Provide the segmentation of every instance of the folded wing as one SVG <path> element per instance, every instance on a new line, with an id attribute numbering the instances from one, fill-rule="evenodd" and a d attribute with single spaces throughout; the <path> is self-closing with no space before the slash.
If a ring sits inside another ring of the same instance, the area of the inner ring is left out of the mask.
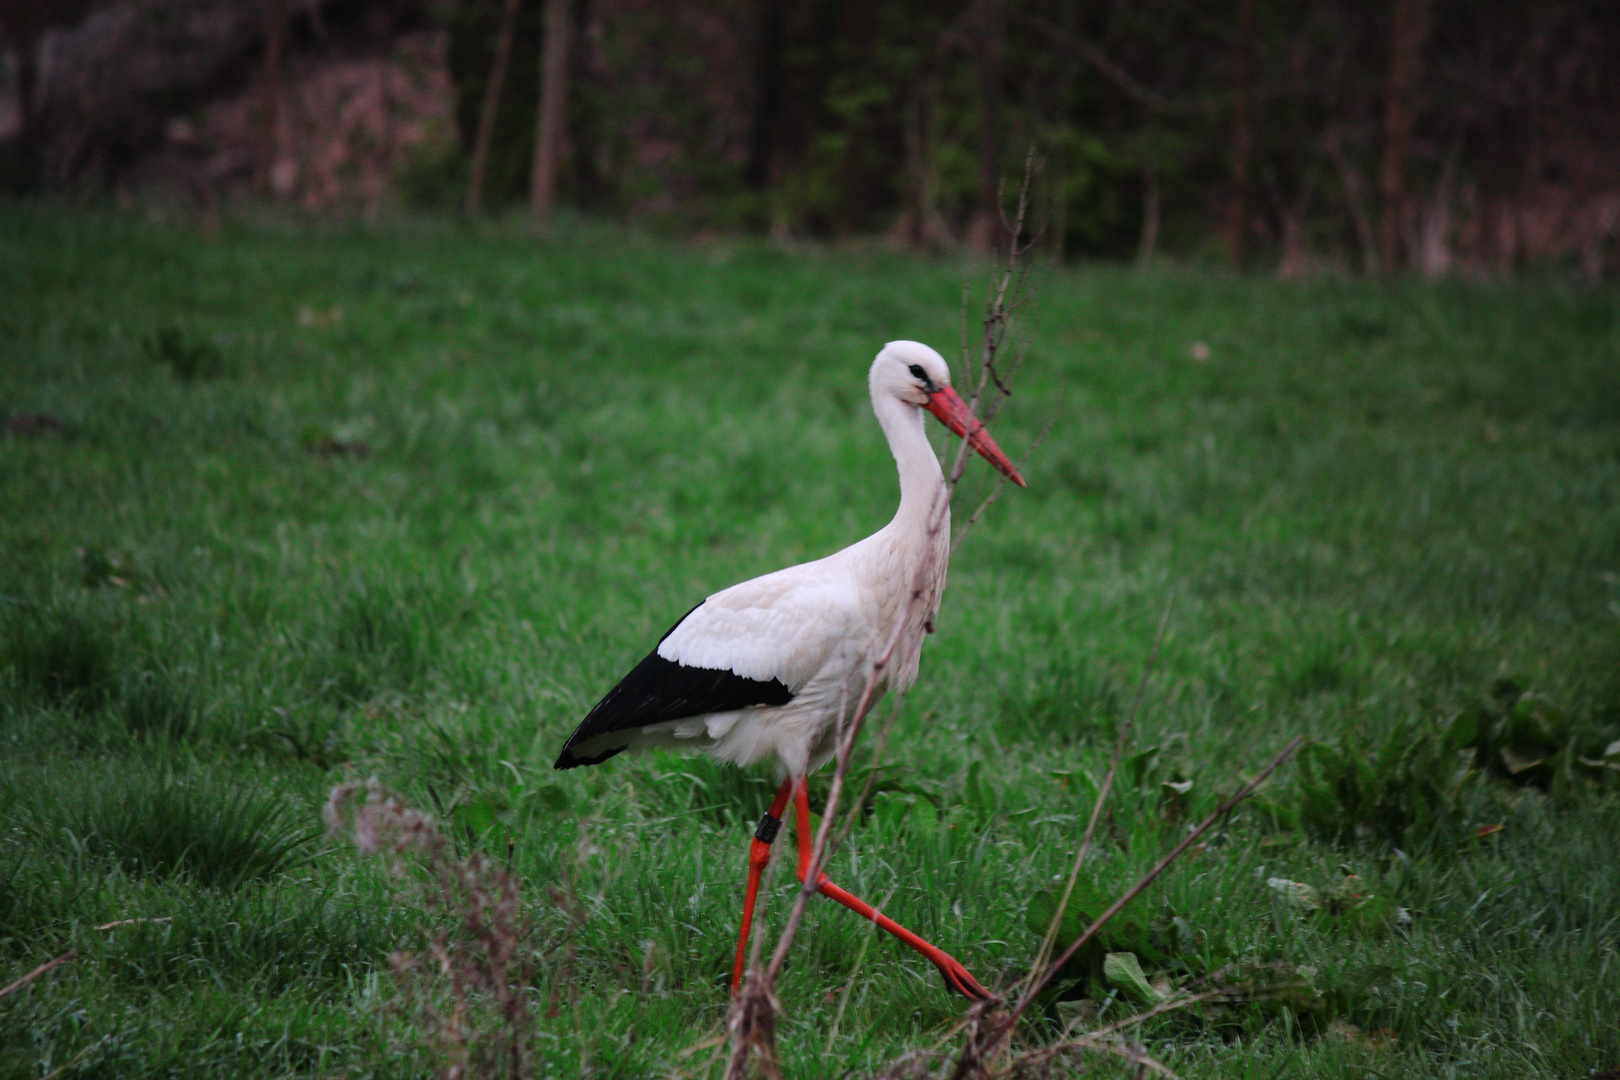
<path id="1" fill-rule="evenodd" d="M 661 639 L 656 649 L 633 668 L 587 715 L 562 749 L 556 769 L 596 764 L 624 751 L 643 728 L 676 720 L 752 708 L 786 705 L 846 645 L 860 622 L 848 594 L 807 564 L 745 582 L 709 597 L 675 624 Z"/>

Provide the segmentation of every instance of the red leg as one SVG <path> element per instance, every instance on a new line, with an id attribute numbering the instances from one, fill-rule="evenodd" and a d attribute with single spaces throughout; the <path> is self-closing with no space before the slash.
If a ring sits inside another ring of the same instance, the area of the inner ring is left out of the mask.
<path id="1" fill-rule="evenodd" d="M 770 860 L 771 847 L 791 792 L 792 779 L 783 781 L 751 843 L 747 884 L 743 914 L 740 928 L 730 991 L 734 997 L 739 990 L 746 962 L 746 947 L 751 927 L 758 888 L 763 872 Z"/>
<path id="2" fill-rule="evenodd" d="M 878 913 L 869 905 L 835 885 L 823 873 L 818 875 L 817 891 L 854 911 L 896 937 L 929 960 L 940 972 L 950 988 L 972 999 L 987 1000 L 993 996 L 974 979 L 961 964 L 949 955 L 885 916 Z M 802 883 L 806 875 L 814 840 L 810 830 L 807 791 L 804 780 L 800 778 L 794 791 L 798 851 L 797 876 Z"/>

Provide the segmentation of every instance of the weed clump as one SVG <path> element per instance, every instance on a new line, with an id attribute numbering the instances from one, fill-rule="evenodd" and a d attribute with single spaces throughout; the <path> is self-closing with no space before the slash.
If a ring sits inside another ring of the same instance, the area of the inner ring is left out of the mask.
<path id="1" fill-rule="evenodd" d="M 341 707 L 363 704 L 388 691 L 407 691 L 427 675 L 435 650 L 430 619 L 418 624 L 409 600 L 383 588 L 363 585 L 353 589 L 341 604 L 323 652 L 316 657 L 309 675 L 320 697 Z"/>
<path id="2" fill-rule="evenodd" d="M 32 841 L 47 847 L 68 846 L 113 863 L 129 873 L 156 878 L 185 877 L 204 887 L 229 888 L 248 881 L 271 879 L 306 860 L 315 835 L 302 825 L 297 807 L 280 790 L 264 788 L 242 777 L 216 775 L 195 766 L 183 769 L 148 765 L 104 769 L 67 776 L 43 771 L 12 775 L 8 780 Z"/>
<path id="3" fill-rule="evenodd" d="M 228 373 L 224 353 L 213 341 L 200 336 L 177 323 L 170 323 L 152 332 L 142 339 L 141 345 L 144 355 L 154 364 L 166 367 L 178 378 L 186 382 L 215 380 Z"/>
<path id="4" fill-rule="evenodd" d="M 450 841 L 423 812 L 410 808 L 374 780 L 365 785 L 343 784 L 333 790 L 324 813 L 331 836 L 348 831 L 360 853 L 384 856 L 395 876 L 404 876 L 407 856 L 425 873 L 422 905 L 439 926 L 426 944 L 430 965 L 411 952 L 394 952 L 390 962 L 406 998 L 444 1057 L 444 1077 L 528 1077 L 531 1073 L 532 1014 L 526 992 L 535 974 L 528 915 L 517 879 L 478 849 L 459 859 Z"/>
<path id="5" fill-rule="evenodd" d="M 1340 846 L 1362 843 L 1429 853 L 1455 850 L 1473 835 L 1492 828 L 1481 814 L 1493 806 L 1492 780 L 1564 795 L 1585 782 L 1607 783 L 1620 773 L 1620 731 L 1595 720 L 1577 724 L 1546 696 L 1528 691 L 1514 680 L 1498 680 L 1487 704 L 1459 711 L 1440 721 L 1412 721 L 1396 726 L 1379 745 L 1369 746 L 1347 731 L 1336 746 L 1316 742 L 1300 753 L 1297 804 L 1279 816 L 1292 819 L 1315 839 Z"/>
<path id="6" fill-rule="evenodd" d="M 116 641 L 104 621 L 79 608 L 58 605 L 47 608 L 12 609 L 0 632 L 0 667 L 10 668 L 24 691 L 38 696 L 50 704 L 86 711 L 103 703 L 115 689 Z"/>
<path id="7" fill-rule="evenodd" d="M 1376 748 L 1368 748 L 1347 732 L 1337 747 L 1318 742 L 1306 747 L 1299 757 L 1298 819 L 1306 832 L 1320 841 L 1339 845 L 1368 842 L 1406 850 L 1439 846 L 1444 841 L 1462 839 L 1465 814 L 1463 794 L 1473 776 L 1471 748 L 1473 725 L 1455 720 L 1443 726 L 1410 723 L 1399 726 Z"/>
<path id="8" fill-rule="evenodd" d="M 1470 730 L 1475 767 L 1487 774 L 1520 786 L 1530 786 L 1555 793 L 1567 793 L 1580 779 L 1603 781 L 1620 773 L 1620 723 L 1604 723 L 1602 718 L 1575 719 L 1545 695 L 1526 689 L 1518 679 L 1509 677 L 1496 680 L 1487 699 L 1474 707 L 1461 711 L 1454 722 L 1465 732 Z"/>

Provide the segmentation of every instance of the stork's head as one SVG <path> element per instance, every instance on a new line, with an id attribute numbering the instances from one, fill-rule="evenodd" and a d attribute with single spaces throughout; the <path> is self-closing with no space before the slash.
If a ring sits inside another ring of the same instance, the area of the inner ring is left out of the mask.
<path id="1" fill-rule="evenodd" d="M 966 436 L 969 446 L 1020 487 L 1027 486 L 1009 460 L 951 385 L 949 368 L 943 357 L 933 348 L 919 342 L 902 340 L 888 343 L 875 359 L 869 374 L 869 383 L 874 400 L 881 395 L 892 396 L 909 405 L 929 411 L 957 436 Z"/>

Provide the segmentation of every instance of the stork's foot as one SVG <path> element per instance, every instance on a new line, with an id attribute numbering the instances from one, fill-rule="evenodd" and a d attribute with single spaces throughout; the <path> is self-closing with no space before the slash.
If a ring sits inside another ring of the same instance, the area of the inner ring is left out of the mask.
<path id="1" fill-rule="evenodd" d="M 972 1000 L 981 1001 L 991 1000 L 994 996 L 985 988 L 957 961 L 946 953 L 939 952 L 937 957 L 929 957 L 935 964 L 950 989 Z"/>

